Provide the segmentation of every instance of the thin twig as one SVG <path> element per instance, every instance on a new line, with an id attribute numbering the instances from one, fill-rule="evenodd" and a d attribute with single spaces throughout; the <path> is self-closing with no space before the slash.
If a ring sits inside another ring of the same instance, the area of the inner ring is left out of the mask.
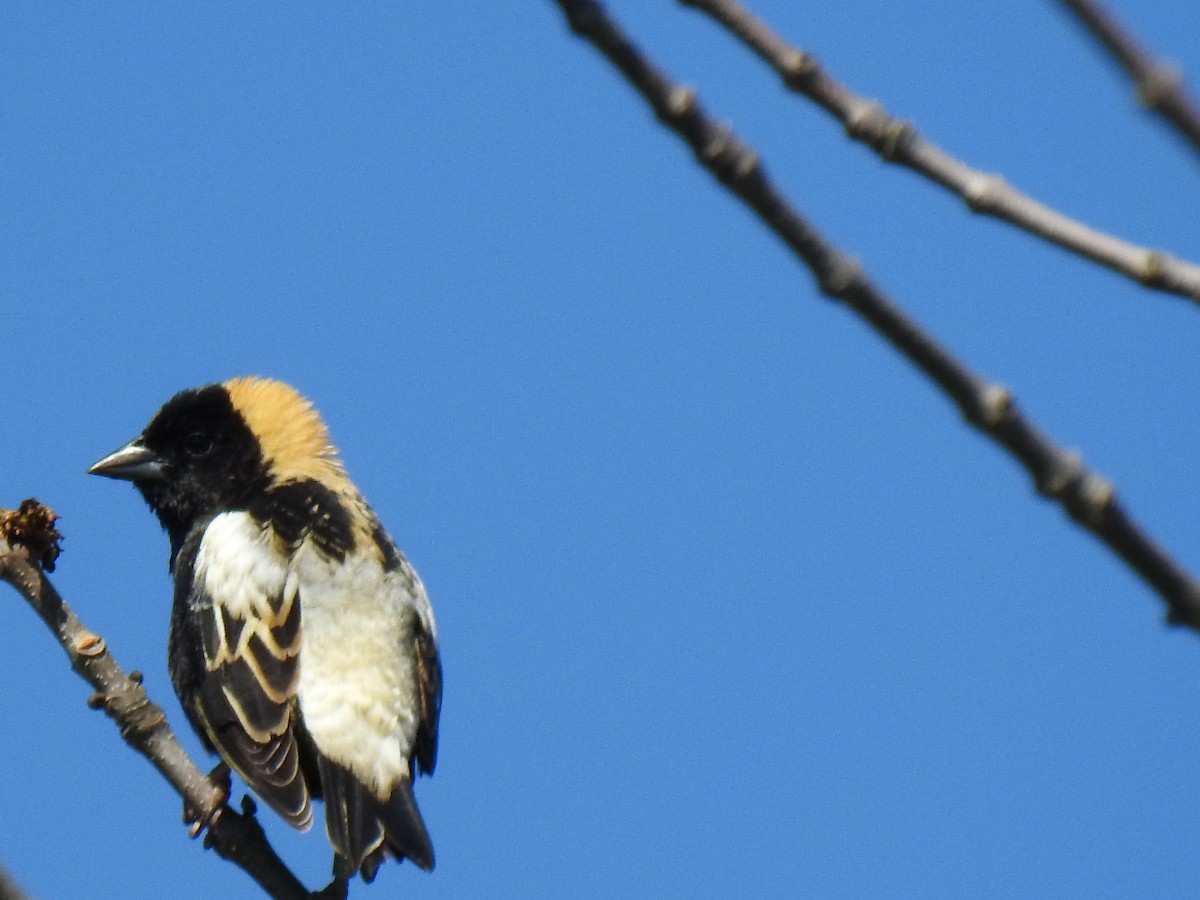
<path id="1" fill-rule="evenodd" d="M 1200 151 L 1200 111 L 1183 86 L 1182 74 L 1177 67 L 1157 59 L 1137 41 L 1135 37 L 1095 0 L 1059 0 L 1088 30 L 1103 46 L 1133 81 L 1139 102 L 1162 118 L 1189 142 L 1195 150 Z"/>
<path id="2" fill-rule="evenodd" d="M 12 877 L 7 870 L 0 868 L 0 900 L 28 900 L 27 896 L 19 885 Z"/>
<path id="3" fill-rule="evenodd" d="M 116 723 L 125 742 L 148 759 L 178 793 L 197 822 L 208 824 L 204 844 L 248 873 L 269 896 L 286 900 L 301 900 L 311 895 L 273 850 L 255 816 L 252 802 L 244 801 L 241 815 L 225 804 L 226 795 L 196 766 L 170 729 L 162 709 L 151 701 L 137 673 L 126 673 L 113 658 L 103 638 L 87 629 L 70 609 L 44 575 L 39 560 L 46 560 L 46 547 L 31 539 L 29 545 L 16 542 L 17 530 L 0 527 L 0 580 L 12 585 L 50 628 L 69 658 L 72 669 L 95 689 L 88 705 L 104 710 Z M 54 515 L 35 501 L 24 502 L 20 513 L 49 513 L 44 517 L 53 527 Z M 0 510 L 0 520 L 6 527 L 18 514 Z"/>
<path id="4" fill-rule="evenodd" d="M 859 96 L 831 76 L 812 55 L 790 44 L 736 0 L 678 0 L 682 5 L 696 8 L 714 19 L 749 47 L 779 74 L 787 88 L 812 100 L 841 122 L 849 136 L 871 148 L 884 160 L 912 170 L 957 195 L 973 212 L 997 218 L 1126 276 L 1150 288 L 1200 301 L 1200 265 L 1170 256 L 1166 252 L 1135 245 L 1098 230 L 1049 207 L 1009 185 L 1002 177 L 972 168 L 922 137 L 911 123 L 892 117 L 877 101 Z"/>
<path id="5" fill-rule="evenodd" d="M 968 422 L 1006 449 L 1028 470 L 1039 493 L 1058 502 L 1075 521 L 1103 541 L 1166 600 L 1170 620 L 1200 630 L 1200 585 L 1136 525 L 1119 503 L 1112 484 L 1084 466 L 1079 455 L 1056 445 L 1019 411 L 1005 387 L 983 380 L 951 355 L 892 303 L 869 279 L 858 264 L 825 239 L 770 182 L 756 153 L 727 128 L 710 118 L 700 106 L 693 91 L 672 81 L 641 53 L 596 0 L 555 0 L 574 31 L 594 45 L 642 95 L 663 123 L 690 146 L 700 163 L 727 189 L 757 214 L 811 271 L 823 293 L 846 304 L 932 380 L 958 406 Z"/>

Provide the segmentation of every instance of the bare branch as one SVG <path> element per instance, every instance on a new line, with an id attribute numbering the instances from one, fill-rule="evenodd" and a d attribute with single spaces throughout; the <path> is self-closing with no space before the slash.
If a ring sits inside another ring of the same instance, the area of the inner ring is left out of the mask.
<path id="1" fill-rule="evenodd" d="M 28 897 L 17 883 L 5 869 L 0 868 L 0 900 L 28 900 Z"/>
<path id="2" fill-rule="evenodd" d="M 668 79 L 627 37 L 596 0 L 555 0 L 574 31 L 594 45 L 642 95 L 662 122 L 689 145 L 702 165 L 727 189 L 757 214 L 812 272 L 822 292 L 846 304 L 932 380 L 958 406 L 968 422 L 1004 448 L 1028 470 L 1039 493 L 1058 502 L 1075 521 L 1103 541 L 1166 600 L 1170 621 L 1200 630 L 1200 585 L 1136 525 L 1119 503 L 1112 484 L 1085 467 L 1079 455 L 1056 445 L 1018 410 L 1006 388 L 983 380 L 951 355 L 913 322 L 870 281 L 857 263 L 826 240 L 771 183 L 756 153 L 727 128 L 711 119 L 700 106 L 693 91 Z"/>
<path id="3" fill-rule="evenodd" d="M 1139 102 L 1162 118 L 1188 141 L 1196 151 L 1200 151 L 1200 112 L 1184 87 L 1181 73 L 1176 66 L 1156 59 L 1095 0 L 1060 0 L 1061 4 L 1074 14 L 1126 72 L 1134 83 Z"/>
<path id="4" fill-rule="evenodd" d="M 0 511 L 0 578 L 14 587 L 54 633 L 70 661 L 72 669 L 95 689 L 88 705 L 104 710 L 116 723 L 124 740 L 151 762 L 184 800 L 185 807 L 196 822 L 208 825 L 204 844 L 244 870 L 272 897 L 293 900 L 309 897 L 309 892 L 277 856 L 256 819 L 252 801 L 245 798 L 241 815 L 225 804 L 227 793 L 200 771 L 174 735 L 161 708 L 149 699 L 138 672 L 126 673 L 112 657 L 103 638 L 85 628 L 42 573 L 43 562 L 51 569 L 58 550 L 54 513 L 34 500 L 25 500 L 18 511 Z"/>
<path id="5" fill-rule="evenodd" d="M 997 218 L 1133 279 L 1146 287 L 1200 301 L 1200 265 L 1172 257 L 1164 252 L 1129 243 L 1062 214 L 1009 185 L 1000 176 L 976 170 L 922 137 L 912 124 L 892 117 L 878 102 L 858 95 L 832 77 L 813 56 L 786 42 L 737 0 L 678 0 L 682 5 L 696 8 L 717 21 L 775 69 L 789 89 L 811 99 L 841 122 L 849 136 L 874 150 L 882 159 L 908 168 L 959 196 L 973 212 Z"/>

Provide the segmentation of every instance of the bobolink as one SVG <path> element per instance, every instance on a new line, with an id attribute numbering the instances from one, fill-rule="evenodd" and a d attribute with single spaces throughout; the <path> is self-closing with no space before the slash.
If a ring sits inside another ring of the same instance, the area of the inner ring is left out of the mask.
<path id="1" fill-rule="evenodd" d="M 432 870 L 435 854 L 411 789 L 414 774 L 434 772 L 442 680 L 434 619 L 424 586 L 346 474 L 317 411 L 289 385 L 252 376 L 184 391 L 167 401 L 136 439 L 96 463 L 88 472 L 133 482 L 168 533 L 174 588 L 168 651 L 170 678 L 191 724 L 208 748 L 217 753 L 277 814 L 302 831 L 312 824 L 311 799 L 322 799 L 337 875 L 359 872 L 370 882 L 386 854 Z"/>

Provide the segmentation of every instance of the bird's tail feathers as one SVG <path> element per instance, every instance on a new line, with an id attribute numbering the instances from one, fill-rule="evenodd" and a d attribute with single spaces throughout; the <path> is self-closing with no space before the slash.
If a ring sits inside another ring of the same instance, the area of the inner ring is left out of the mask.
<path id="1" fill-rule="evenodd" d="M 341 875 L 349 876 L 357 868 L 365 881 L 370 882 L 388 854 L 400 860 L 407 857 L 420 868 L 430 872 L 435 864 L 433 847 L 412 793 L 411 780 L 406 777 L 396 784 L 388 801 L 382 802 L 348 770 L 323 756 L 320 760 L 320 775 L 326 811 L 326 826 L 330 842 L 339 858 L 335 866 Z"/>

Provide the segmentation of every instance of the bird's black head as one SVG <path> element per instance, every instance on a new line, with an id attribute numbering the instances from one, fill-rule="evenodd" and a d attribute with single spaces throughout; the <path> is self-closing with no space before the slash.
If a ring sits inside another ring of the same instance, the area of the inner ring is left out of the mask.
<path id="1" fill-rule="evenodd" d="M 133 482 L 171 537 L 173 551 L 177 551 L 192 526 L 224 510 L 242 508 L 267 482 L 267 468 L 261 446 L 232 401 L 226 386 L 215 384 L 178 393 L 157 412 L 138 438 L 96 463 L 88 472 Z"/>

